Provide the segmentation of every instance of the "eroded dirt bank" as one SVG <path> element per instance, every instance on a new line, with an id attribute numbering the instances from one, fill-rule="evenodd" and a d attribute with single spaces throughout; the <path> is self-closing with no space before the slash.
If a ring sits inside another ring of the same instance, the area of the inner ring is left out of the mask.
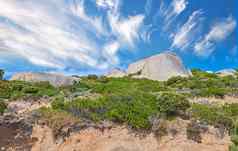
<path id="1" fill-rule="evenodd" d="M 209 126 L 207 131 L 201 135 L 202 139 L 200 143 L 188 139 L 186 133 L 186 127 L 189 122 L 179 119 L 170 123 L 169 124 L 168 131 L 168 135 L 160 137 L 153 134 L 137 134 L 131 131 L 126 128 L 121 126 L 117 126 L 110 129 L 101 130 L 93 128 L 88 128 L 75 133 L 70 136 L 63 142 L 59 144 L 55 143 L 51 129 L 45 126 L 38 126 L 40 125 L 34 127 L 32 137 L 39 138 L 32 148 L 32 151 L 97 151 L 159 151 L 223 151 L 227 151 L 230 143 L 230 139 L 228 135 L 221 136 L 219 130 Z"/>

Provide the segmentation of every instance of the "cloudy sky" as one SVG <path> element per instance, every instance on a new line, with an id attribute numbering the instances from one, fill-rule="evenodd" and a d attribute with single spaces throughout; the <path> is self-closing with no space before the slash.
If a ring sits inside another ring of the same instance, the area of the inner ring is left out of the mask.
<path id="1" fill-rule="evenodd" d="M 237 4 L 236 0 L 137 0 L 0 0 L 0 67 L 6 70 L 8 75 L 12 74 L 16 72 L 29 71 L 60 72 L 70 74 L 74 74 L 103 73 L 115 67 L 125 68 L 133 61 L 165 51 L 169 50 L 178 54 L 183 60 L 186 66 L 190 68 L 200 68 L 206 70 L 217 70 L 225 68 L 238 68 L 238 56 L 237 39 L 238 35 L 237 28 L 237 12 L 235 11 Z"/>

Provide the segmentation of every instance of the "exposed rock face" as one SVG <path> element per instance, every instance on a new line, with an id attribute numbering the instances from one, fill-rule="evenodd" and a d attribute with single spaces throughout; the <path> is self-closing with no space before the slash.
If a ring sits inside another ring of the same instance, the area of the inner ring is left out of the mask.
<path id="1" fill-rule="evenodd" d="M 144 135 L 137 135 L 126 128 L 120 126 L 114 127 L 110 129 L 106 129 L 103 131 L 91 127 L 80 131 L 79 133 L 75 133 L 71 135 L 63 142 L 59 144 L 55 143 L 52 137 L 52 130 L 46 127 L 42 127 L 38 126 L 34 127 L 32 137 L 38 138 L 38 140 L 33 147 L 31 151 L 42 151 L 46 150 L 51 151 L 69 151 L 73 150 L 78 151 L 185 151 L 189 150 L 194 151 L 228 151 L 228 147 L 230 144 L 230 137 L 226 134 L 222 137 L 217 136 L 219 132 L 216 128 L 208 126 L 207 132 L 201 133 L 201 144 L 187 138 L 186 129 L 187 124 L 188 125 L 189 121 L 178 119 L 168 123 L 168 135 L 160 137 L 152 134 Z"/>
<path id="2" fill-rule="evenodd" d="M 59 86 L 72 85 L 74 82 L 79 80 L 79 78 L 66 76 L 59 74 L 42 73 L 32 73 L 28 72 L 30 73 L 18 73 L 12 76 L 11 80 L 19 80 L 33 82 L 47 81 L 51 84 L 55 86 Z"/>
<path id="3" fill-rule="evenodd" d="M 184 66 L 180 58 L 173 53 L 169 52 L 165 52 L 157 55 L 152 56 L 148 58 L 143 59 L 129 65 L 127 72 L 127 74 L 132 75 L 132 77 L 139 78 L 145 78 L 153 80 L 164 81 L 174 76 L 181 76 L 186 77 L 191 75 L 191 71 L 190 73 Z"/>
<path id="4" fill-rule="evenodd" d="M 42 98 L 26 98 L 15 101 L 12 101 L 8 103 L 7 107 L 9 112 L 11 112 L 19 115 L 20 114 L 28 113 L 29 112 L 33 111 L 42 107 L 50 107 L 50 98 L 46 97 Z"/>
<path id="5" fill-rule="evenodd" d="M 216 74 L 222 77 L 227 76 L 234 76 L 236 72 L 234 69 L 226 69 L 218 71 L 217 70 Z"/>
<path id="6" fill-rule="evenodd" d="M 112 70 L 105 76 L 109 77 L 113 77 L 117 78 L 124 77 L 126 74 L 126 72 L 121 70 L 121 69 L 116 68 Z"/>

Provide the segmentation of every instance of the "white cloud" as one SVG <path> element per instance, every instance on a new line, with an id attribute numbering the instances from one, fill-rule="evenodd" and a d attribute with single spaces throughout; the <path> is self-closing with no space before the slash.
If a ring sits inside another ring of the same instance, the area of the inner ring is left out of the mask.
<path id="1" fill-rule="evenodd" d="M 0 32 L 1 50 L 16 54 L 25 59 L 38 66 L 43 66 L 62 70 L 71 68 L 78 69 L 85 66 L 96 68 L 104 69 L 117 64 L 120 63 L 117 53 L 120 47 L 130 47 L 134 46 L 140 34 L 139 30 L 143 24 L 143 15 L 138 15 L 127 17 L 121 15 L 119 10 L 121 4 L 119 0 L 97 0 L 96 3 L 98 7 L 107 7 L 107 12 L 108 16 L 106 19 L 101 16 L 89 16 L 85 10 L 84 0 L 70 0 L 66 2 L 65 0 L 31 0 L 27 1 L 11 0 L 6 1 L 0 1 Z"/>
<path id="2" fill-rule="evenodd" d="M 121 18 L 118 16 L 112 15 L 114 14 L 109 14 L 109 20 L 112 31 L 118 38 L 121 43 L 125 43 L 129 45 L 130 47 L 134 47 L 135 41 L 139 39 L 140 33 L 138 32 L 142 26 L 144 18 L 144 16 L 142 15 L 131 16 L 128 18 Z"/>
<path id="3" fill-rule="evenodd" d="M 84 21 L 86 23 L 85 26 L 87 29 L 92 30 L 94 31 L 91 31 L 97 34 L 101 34 L 104 35 L 108 34 L 108 32 L 104 26 L 103 23 L 102 19 L 99 15 L 99 17 L 90 17 L 86 14 L 84 6 L 84 1 L 80 1 L 79 3 L 73 3 L 70 5 L 70 9 L 74 16 L 78 17 L 78 19 Z"/>
<path id="4" fill-rule="evenodd" d="M 174 0 L 172 3 L 173 9 L 175 14 L 177 14 L 177 15 L 181 13 L 185 10 L 188 3 L 186 0 Z"/>
<path id="5" fill-rule="evenodd" d="M 122 0 L 96 0 L 96 4 L 98 8 L 102 8 L 108 10 L 112 13 L 115 14 L 119 13 L 120 6 L 122 2 L 120 1 Z"/>
<path id="6" fill-rule="evenodd" d="M 202 14 L 204 13 L 200 10 L 197 10 L 196 12 L 195 10 L 185 23 L 180 27 L 179 28 L 177 32 L 170 36 L 173 38 L 172 46 L 170 47 L 174 48 L 178 48 L 182 50 L 184 50 L 193 43 L 196 37 L 196 35 L 200 30 L 201 24 L 203 19 Z"/>
<path id="7" fill-rule="evenodd" d="M 114 65 L 119 63 L 119 58 L 117 56 L 118 48 L 119 50 L 120 46 L 119 42 L 115 41 L 114 42 L 108 43 L 108 44 L 104 46 L 103 50 L 103 54 L 106 59 L 107 57 L 108 64 L 110 64 Z"/>
<path id="8" fill-rule="evenodd" d="M 94 53 L 93 52 L 98 46 L 92 41 L 90 39 L 85 32 L 86 29 L 80 28 L 74 33 L 66 26 L 70 26 L 73 21 L 68 18 L 64 12 L 66 8 L 61 5 L 59 5 L 61 1 L 57 3 L 52 3 L 52 6 L 44 0 L 40 2 L 27 1 L 21 2 L 14 0 L 10 0 L 6 2 L 0 2 L 0 6 L 5 9 L 0 9 L 0 16 L 7 18 L 0 23 L 1 30 L 0 31 L 0 38 L 3 42 L 5 47 L 14 52 L 26 58 L 34 64 L 44 66 L 59 68 L 64 68 L 67 66 L 71 66 L 71 63 L 67 64 L 66 60 L 73 60 L 79 63 L 84 63 L 90 66 L 95 66 L 97 63 L 93 57 Z M 80 32 L 80 36 L 76 34 Z M 58 16 L 61 16 L 60 20 Z M 89 51 L 92 54 L 88 54 Z"/>
<path id="9" fill-rule="evenodd" d="M 115 5 L 115 0 L 96 0 L 96 2 L 97 6 L 105 8 L 113 8 Z"/>
<path id="10" fill-rule="evenodd" d="M 182 12 L 184 12 L 188 4 L 188 1 L 186 0 L 172 0 L 172 2 L 168 5 L 167 6 L 163 0 L 161 0 L 161 3 L 160 8 L 157 14 L 155 15 L 154 20 L 156 21 L 158 17 L 162 17 L 163 19 L 164 24 L 163 26 L 163 30 L 166 31 L 168 30 L 170 26 Z"/>
<path id="11" fill-rule="evenodd" d="M 231 16 L 229 16 L 229 17 L 225 19 L 220 21 L 221 22 L 217 22 L 212 26 L 210 31 L 204 37 L 204 38 L 196 43 L 194 49 L 195 47 L 195 53 L 200 56 L 208 56 L 214 51 L 216 43 L 222 41 L 228 37 L 234 30 L 236 26 L 236 22 L 234 18 Z"/>

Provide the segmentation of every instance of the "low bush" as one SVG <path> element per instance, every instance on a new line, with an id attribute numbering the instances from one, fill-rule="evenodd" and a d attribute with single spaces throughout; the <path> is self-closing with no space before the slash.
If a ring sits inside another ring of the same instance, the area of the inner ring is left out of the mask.
<path id="1" fill-rule="evenodd" d="M 223 126 L 229 131 L 231 131 L 234 127 L 233 119 L 231 115 L 232 115 L 231 111 L 229 110 L 233 107 L 232 106 L 228 107 L 227 105 L 225 110 L 223 107 L 217 106 L 211 106 L 200 104 L 193 104 L 191 108 L 192 116 L 196 118 L 209 124 L 213 125 L 217 127 Z"/>
<path id="2" fill-rule="evenodd" d="M 94 74 L 91 74 L 87 76 L 88 79 L 93 80 L 97 80 L 98 78 L 98 76 Z"/>
<path id="3" fill-rule="evenodd" d="M 39 89 L 36 87 L 25 87 L 24 89 L 23 87 L 23 92 L 27 94 L 35 94 L 39 92 Z"/>
<path id="4" fill-rule="evenodd" d="M 41 122 L 42 121 L 53 130 L 53 135 L 54 133 L 55 138 L 60 134 L 63 127 L 66 126 L 70 126 L 76 124 L 80 122 L 80 119 L 74 117 L 70 114 L 64 111 L 53 110 L 53 109 L 42 107 L 44 108 L 40 108 L 38 111 L 40 118 Z"/>
<path id="5" fill-rule="evenodd" d="M 168 116 L 174 116 L 184 114 L 186 110 L 190 107 L 190 103 L 189 102 L 184 96 L 173 93 L 161 93 L 157 98 L 157 107 L 160 112 L 166 114 Z"/>
<path id="6" fill-rule="evenodd" d="M 5 103 L 4 102 L 0 100 L 0 115 L 3 114 L 7 107 Z"/>
<path id="7" fill-rule="evenodd" d="M 194 141 L 198 143 L 201 143 L 202 141 L 202 134 L 206 132 L 207 132 L 208 128 L 208 126 L 203 123 L 198 123 L 200 122 L 194 121 L 192 120 L 187 126 L 186 130 L 187 138 Z"/>
<path id="8" fill-rule="evenodd" d="M 58 89 L 54 87 L 47 82 L 42 82 L 34 83 L 19 81 L 0 81 L 0 98 L 11 99 L 15 99 L 20 98 L 26 96 L 53 96 L 57 94 L 58 93 Z"/>

